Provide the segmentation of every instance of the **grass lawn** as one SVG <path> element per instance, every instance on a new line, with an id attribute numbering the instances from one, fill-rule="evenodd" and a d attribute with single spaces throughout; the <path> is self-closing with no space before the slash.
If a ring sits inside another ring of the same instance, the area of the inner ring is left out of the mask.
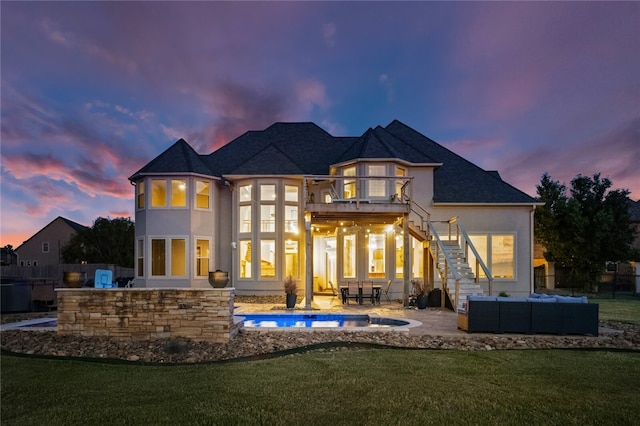
<path id="1" fill-rule="evenodd" d="M 77 360 L 48 360 L 1 356 L 1 425 L 301 425 L 382 425 L 453 424 L 536 425 L 639 424 L 640 353 L 547 350 L 470 352 L 454 351 L 381 349 L 308 353 L 267 360 L 242 363 L 177 366 L 142 366 L 94 363 Z"/>
<path id="2" fill-rule="evenodd" d="M 601 296 L 590 298 L 590 302 L 599 304 L 599 320 L 610 320 L 636 324 L 640 324 L 640 298 L 636 297 L 632 297 L 621 295 L 619 295 L 614 299 L 609 296 Z"/>

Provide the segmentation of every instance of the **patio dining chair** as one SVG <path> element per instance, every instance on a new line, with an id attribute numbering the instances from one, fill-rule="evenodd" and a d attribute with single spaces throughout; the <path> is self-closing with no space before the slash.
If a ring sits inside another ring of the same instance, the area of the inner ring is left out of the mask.
<path id="1" fill-rule="evenodd" d="M 362 284 L 362 296 L 361 294 L 362 300 L 366 298 L 370 299 L 372 304 L 376 303 L 375 302 L 373 287 L 373 282 L 371 281 L 363 281 Z"/>
<path id="2" fill-rule="evenodd" d="M 348 281 L 347 284 L 348 291 L 347 300 L 347 304 L 349 304 L 349 299 L 356 299 L 356 302 L 359 302 L 359 285 L 358 281 Z"/>

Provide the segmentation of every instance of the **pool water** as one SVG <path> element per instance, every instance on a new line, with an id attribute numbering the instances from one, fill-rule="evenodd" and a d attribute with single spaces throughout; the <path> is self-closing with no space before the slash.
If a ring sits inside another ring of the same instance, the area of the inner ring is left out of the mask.
<path id="1" fill-rule="evenodd" d="M 341 314 L 236 314 L 235 317 L 243 319 L 245 327 L 250 328 L 320 328 L 373 327 L 382 328 L 406 326 L 410 322 L 396 319 L 380 317 L 371 317 L 367 315 Z"/>

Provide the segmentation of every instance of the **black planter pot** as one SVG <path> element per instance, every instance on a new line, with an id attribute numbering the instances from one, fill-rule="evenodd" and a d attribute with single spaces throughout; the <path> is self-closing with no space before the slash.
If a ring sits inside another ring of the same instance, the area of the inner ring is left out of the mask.
<path id="1" fill-rule="evenodd" d="M 426 309 L 428 305 L 428 297 L 425 295 L 423 294 L 418 296 L 417 295 L 416 304 L 418 308 L 419 309 Z"/>
<path id="2" fill-rule="evenodd" d="M 293 309 L 295 306 L 297 298 L 297 294 L 286 294 L 286 308 L 289 309 Z"/>

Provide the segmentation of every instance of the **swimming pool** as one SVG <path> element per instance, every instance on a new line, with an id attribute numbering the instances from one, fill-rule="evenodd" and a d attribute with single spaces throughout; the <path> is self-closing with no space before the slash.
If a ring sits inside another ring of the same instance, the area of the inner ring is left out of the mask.
<path id="1" fill-rule="evenodd" d="M 377 330 L 406 330 L 422 323 L 414 320 L 383 317 L 372 314 L 341 314 L 337 313 L 325 314 L 306 313 L 298 314 L 247 313 L 234 315 L 237 321 L 244 321 L 244 327 L 252 329 L 256 328 L 265 329 L 298 329 L 315 328 Z M 39 318 L 0 326 L 0 330 L 19 329 L 51 329 L 57 327 L 57 318 Z"/>
<path id="2" fill-rule="evenodd" d="M 311 313 L 299 314 L 280 314 L 258 313 L 249 313 L 245 314 L 236 314 L 233 316 L 244 322 L 245 328 L 268 328 L 272 329 L 289 328 L 366 328 L 371 329 L 405 327 L 414 326 L 412 320 L 389 318 L 363 314 L 315 314 Z"/>

